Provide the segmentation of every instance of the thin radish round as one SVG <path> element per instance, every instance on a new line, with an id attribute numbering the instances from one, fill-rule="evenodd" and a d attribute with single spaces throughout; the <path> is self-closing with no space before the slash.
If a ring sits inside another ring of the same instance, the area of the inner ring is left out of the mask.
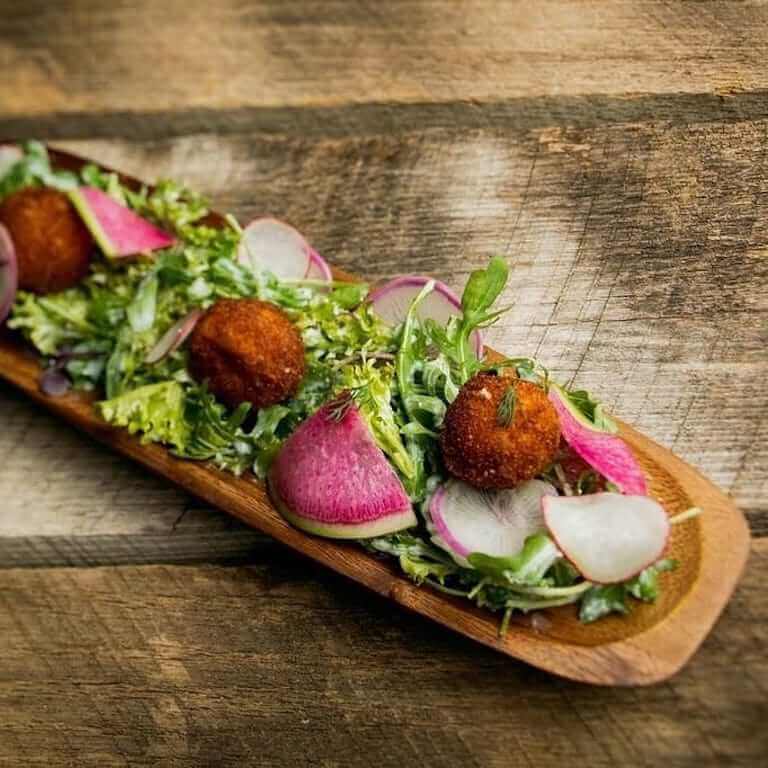
<path id="1" fill-rule="evenodd" d="M 563 438 L 577 454 L 601 475 L 621 489 L 623 493 L 633 495 L 647 495 L 647 488 L 645 477 L 630 448 L 623 440 L 614 434 L 596 429 L 574 406 L 567 394 L 561 387 L 553 383 L 549 391 L 549 398 L 557 411 Z"/>
<path id="2" fill-rule="evenodd" d="M 432 278 L 424 276 L 402 276 L 393 279 L 370 293 L 368 299 L 377 315 L 388 324 L 395 326 L 403 322 L 413 301 L 422 289 Z M 435 281 L 435 288 L 420 304 L 416 313 L 420 319 L 431 319 L 444 326 L 452 316 L 461 314 L 461 300 L 448 286 L 441 282 Z M 482 358 L 483 348 L 483 340 L 479 331 L 475 331 L 469 339 L 476 355 Z"/>
<path id="3" fill-rule="evenodd" d="M 4 177 L 7 172 L 23 158 L 23 153 L 21 149 L 14 145 L 0 145 L 0 178 Z"/>
<path id="4" fill-rule="evenodd" d="M 450 553 L 459 564 L 468 566 L 467 558 L 470 554 L 479 553 L 496 557 L 513 557 L 520 552 L 528 536 L 544 530 L 545 526 L 541 508 L 542 498 L 558 494 L 553 486 L 545 481 L 533 479 L 513 489 L 489 492 L 477 489 L 459 480 L 452 480 L 437 490 L 430 502 L 429 510 L 433 528 L 433 542 Z"/>
<path id="5" fill-rule="evenodd" d="M 5 226 L 0 223 L 0 324 L 4 321 L 9 314 L 15 298 L 18 286 L 18 267 L 15 249 L 9 233 Z"/>
<path id="6" fill-rule="evenodd" d="M 237 259 L 240 263 L 250 266 L 254 273 L 269 271 L 279 279 L 290 279 L 299 280 L 306 277 L 311 265 L 311 247 L 302 235 L 292 227 L 285 223 L 272 218 L 259 218 L 249 223 L 243 230 L 237 253 Z"/>
<path id="7" fill-rule="evenodd" d="M 640 495 L 630 496 L 612 493 L 599 493 L 580 496 L 558 497 L 545 497 L 542 501 L 545 524 L 562 553 L 588 581 L 604 584 L 623 582 L 633 577 L 660 558 L 667 544 L 670 528 L 669 519 L 664 509 L 650 497 Z"/>
<path id="8" fill-rule="evenodd" d="M 310 264 L 306 274 L 306 278 L 312 280 L 320 280 L 330 282 L 334 279 L 330 267 L 323 257 L 312 248 L 310 251 Z"/>
<path id="9" fill-rule="evenodd" d="M 145 359 L 145 363 L 152 364 L 159 362 L 181 346 L 192 331 L 203 313 L 201 309 L 194 309 L 172 326 L 161 338 L 148 354 Z"/>

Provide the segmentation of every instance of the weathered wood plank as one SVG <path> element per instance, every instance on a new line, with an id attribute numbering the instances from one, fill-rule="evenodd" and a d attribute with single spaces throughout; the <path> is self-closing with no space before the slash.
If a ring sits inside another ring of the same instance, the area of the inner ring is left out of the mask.
<path id="1" fill-rule="evenodd" d="M 50 3 L 39 0 L 10 0 L 0 21 L 0 64 L 4 73 L 0 112 L 8 116 L 112 110 L 165 110 L 171 108 L 267 106 L 322 106 L 366 102 L 490 101 L 539 95 L 729 93 L 768 88 L 768 74 L 764 66 L 768 45 L 764 30 L 768 15 L 763 2 L 713 2 L 702 4 L 601 2 L 591 3 L 551 0 L 540 2 L 478 0 L 460 3 L 443 0 L 386 3 L 271 0 L 256 4 L 235 0 L 213 3 L 131 1 Z"/>
<path id="2" fill-rule="evenodd" d="M 661 765 L 680 766 L 762 765 L 768 744 L 765 727 L 768 674 L 761 627 L 768 621 L 768 600 L 763 586 L 768 575 L 767 543 L 756 541 L 747 575 L 718 626 L 686 669 L 667 684 L 640 690 L 591 688 L 557 680 L 450 635 L 354 588 L 340 589 L 335 578 L 280 552 L 258 568 L 142 567 L 51 570 L 7 570 L 0 573 L 0 764 L 9 766 L 243 765 L 288 765 L 561 766 L 564 761 L 600 767 Z"/>

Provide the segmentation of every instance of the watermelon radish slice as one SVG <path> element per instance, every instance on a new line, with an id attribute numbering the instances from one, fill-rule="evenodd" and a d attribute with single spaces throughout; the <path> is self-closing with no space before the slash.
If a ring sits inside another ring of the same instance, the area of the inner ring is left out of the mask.
<path id="1" fill-rule="evenodd" d="M 333 280 L 332 272 L 330 267 L 323 257 L 312 248 L 310 251 L 310 265 L 305 277 L 311 280 L 319 280 L 329 282 Z"/>
<path id="2" fill-rule="evenodd" d="M 0 323 L 4 322 L 9 313 L 14 302 L 18 286 L 18 264 L 14 245 L 9 233 L 5 226 L 0 223 Z"/>
<path id="3" fill-rule="evenodd" d="M 377 315 L 389 325 L 396 326 L 404 321 L 412 302 L 423 288 L 432 278 L 424 276 L 399 276 L 370 292 L 368 299 Z M 461 300 L 447 285 L 439 281 L 434 281 L 435 286 L 433 291 L 423 300 L 415 312 L 420 319 L 432 319 L 443 327 L 452 316 L 461 314 Z M 469 339 L 476 355 L 482 358 L 483 348 L 483 339 L 479 331 L 475 331 Z"/>
<path id="4" fill-rule="evenodd" d="M 300 280 L 307 276 L 312 264 L 312 249 L 304 237 L 291 226 L 273 218 L 259 218 L 249 223 L 243 230 L 237 253 L 237 261 L 250 267 L 256 275 L 264 271 L 269 271 L 279 279 Z"/>
<path id="5" fill-rule="evenodd" d="M 94 187 L 81 187 L 68 193 L 73 203 L 96 241 L 106 256 L 116 258 L 131 256 L 169 247 L 175 243 L 175 238 L 152 223 L 141 217 L 102 191 Z"/>
<path id="6" fill-rule="evenodd" d="M 448 551 L 461 566 L 470 567 L 467 558 L 470 554 L 479 553 L 495 557 L 513 557 L 521 551 L 527 537 L 545 529 L 541 506 L 543 497 L 557 494 L 555 488 L 545 481 L 533 479 L 513 489 L 490 492 L 479 490 L 459 480 L 451 480 L 436 491 L 430 502 L 429 510 L 434 532 L 432 539 L 435 544 Z"/>
<path id="7" fill-rule="evenodd" d="M 180 347 L 193 330 L 203 313 L 202 309 L 194 309 L 172 326 L 160 339 L 157 343 L 147 355 L 145 359 L 145 363 L 152 364 L 160 361 Z"/>
<path id="8" fill-rule="evenodd" d="M 555 497 L 547 496 L 542 499 L 543 514 L 547 529 L 564 555 L 587 580 L 597 583 L 606 584 L 622 582 L 632 578 L 661 557 L 669 538 L 670 524 L 666 512 L 657 502 L 645 495 L 624 495 L 612 493 L 599 493 L 581 496 Z"/>
<path id="9" fill-rule="evenodd" d="M 270 493 L 278 509 L 290 523 L 307 532 L 331 538 L 350 539 L 368 538 L 391 533 L 417 525 L 417 519 L 402 484 L 379 447 L 351 398 L 341 405 L 339 400 L 325 405 L 299 426 L 285 442 L 270 469 L 268 478 Z"/>
<path id="10" fill-rule="evenodd" d="M 21 149 L 14 145 L 0 145 L 0 178 L 3 178 L 13 166 L 23 159 L 23 153 Z"/>
<path id="11" fill-rule="evenodd" d="M 578 411 L 560 386 L 552 384 L 549 391 L 549 398 L 558 412 L 562 435 L 573 451 L 577 454 L 602 476 L 620 488 L 623 493 L 631 495 L 647 495 L 647 486 L 645 477 L 631 450 L 623 440 L 614 434 L 598 430 Z"/>

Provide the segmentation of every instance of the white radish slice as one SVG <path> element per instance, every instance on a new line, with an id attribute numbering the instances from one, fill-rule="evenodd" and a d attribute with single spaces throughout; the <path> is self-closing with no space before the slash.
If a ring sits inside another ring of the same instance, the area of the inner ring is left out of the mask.
<path id="1" fill-rule="evenodd" d="M 310 264 L 306 274 L 306 278 L 312 280 L 317 280 L 329 282 L 333 280 L 332 272 L 330 267 L 323 257 L 312 248 L 310 251 Z"/>
<path id="2" fill-rule="evenodd" d="M 237 261 L 250 267 L 255 274 L 268 270 L 279 279 L 298 280 L 303 279 L 307 274 L 311 264 L 311 247 L 302 235 L 292 227 L 285 223 L 272 218 L 259 218 L 248 224 L 243 231 L 237 253 Z"/>
<path id="3" fill-rule="evenodd" d="M 557 545 L 566 557 L 587 580 L 603 584 L 623 582 L 633 577 L 660 558 L 668 541 L 670 526 L 666 512 L 657 502 L 647 496 L 631 496 L 612 493 L 599 493 L 581 496 L 543 498 L 542 505 L 546 526 Z"/>
<path id="4" fill-rule="evenodd" d="M 0 145 L 0 178 L 3 178 L 10 169 L 23 158 L 23 153 L 21 149 L 14 145 Z"/>
<path id="5" fill-rule="evenodd" d="M 174 351 L 180 347 L 193 330 L 203 313 L 199 308 L 191 311 L 184 317 L 175 323 L 160 339 L 157 343 L 147 355 L 145 359 L 145 363 L 152 364 L 159 362 Z"/>
<path id="6" fill-rule="evenodd" d="M 4 321 L 10 312 L 18 289 L 18 267 L 16 254 L 13 242 L 5 226 L 0 223 L 0 324 Z"/>
<path id="7" fill-rule="evenodd" d="M 399 276 L 369 293 L 368 299 L 377 315 L 389 325 L 396 326 L 403 322 L 413 301 L 422 289 L 432 278 L 424 276 Z M 434 290 L 426 296 L 416 310 L 417 316 L 421 319 L 431 319 L 443 327 L 452 316 L 461 314 L 461 300 L 448 286 L 441 282 L 434 280 Z M 475 331 L 469 339 L 477 357 L 482 357 L 483 349 L 483 339 L 479 331 Z"/>
<path id="8" fill-rule="evenodd" d="M 557 492 L 553 486 L 545 481 L 533 479 L 513 489 L 488 492 L 477 489 L 459 480 L 452 480 L 437 490 L 431 499 L 429 510 L 432 523 L 434 543 L 449 552 L 460 565 L 468 566 L 467 558 L 470 554 L 479 553 L 496 557 L 513 557 L 521 551 L 527 537 L 545 529 L 542 507 L 542 499 L 547 496 L 556 496 Z"/>

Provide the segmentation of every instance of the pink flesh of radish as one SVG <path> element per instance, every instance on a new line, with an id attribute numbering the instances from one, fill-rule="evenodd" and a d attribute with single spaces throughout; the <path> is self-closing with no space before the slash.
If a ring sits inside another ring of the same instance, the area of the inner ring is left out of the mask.
<path id="1" fill-rule="evenodd" d="M 370 293 L 368 299 L 377 315 L 388 324 L 394 326 L 403 322 L 412 302 L 431 278 L 423 276 L 402 276 L 393 279 Z M 422 302 L 417 309 L 417 316 L 422 319 L 431 318 L 443 327 L 451 317 L 461 313 L 461 302 L 454 292 L 442 282 L 435 281 L 435 288 Z M 482 357 L 483 347 L 482 335 L 476 330 L 469 339 L 477 357 Z"/>
<path id="2" fill-rule="evenodd" d="M 306 278 L 312 280 L 320 280 L 330 282 L 334 279 L 330 267 L 323 257 L 312 248 L 310 251 L 310 264 L 306 274 Z"/>
<path id="3" fill-rule="evenodd" d="M 0 145 L 0 179 L 18 162 L 23 158 L 23 153 L 21 149 L 14 145 Z"/>
<path id="4" fill-rule="evenodd" d="M 299 280 L 305 277 L 311 265 L 311 247 L 301 234 L 291 226 L 272 218 L 261 218 L 253 221 L 244 228 L 237 254 L 238 261 L 249 266 L 257 274 L 264 271 L 269 271 L 279 279 L 292 279 Z"/>
<path id="5" fill-rule="evenodd" d="M 434 494 L 430 503 L 430 515 L 435 532 L 434 542 L 451 553 L 459 563 L 466 566 L 466 558 L 474 552 L 499 557 L 514 556 L 520 552 L 527 537 L 545 528 L 540 502 L 544 496 L 557 494 L 555 488 L 550 483 L 533 479 L 513 489 L 493 492 L 481 491 L 459 480 L 451 480 Z"/>
<path id="6" fill-rule="evenodd" d="M 4 225 L 0 224 L 0 323 L 4 322 L 10 311 L 15 298 L 18 286 L 18 265 L 14 246 L 8 231 Z"/>
<path id="7" fill-rule="evenodd" d="M 161 338 L 145 358 L 145 362 L 149 364 L 155 364 L 180 347 L 192 331 L 203 313 L 201 309 L 195 309 L 190 312 L 171 327 Z"/>
<path id="8" fill-rule="evenodd" d="M 351 405 L 338 421 L 330 417 L 331 406 L 326 405 L 299 426 L 283 445 L 269 472 L 269 488 L 276 505 L 286 518 L 297 527 L 320 536 L 354 539 L 383 535 L 417 525 L 415 515 L 401 482 L 377 445 L 355 406 Z"/>
<path id="9" fill-rule="evenodd" d="M 174 237 L 154 224 L 143 218 L 102 191 L 93 187 L 81 187 L 70 192 L 70 198 L 82 217 L 84 222 L 103 251 L 109 257 L 115 258 L 131 256 L 169 247 L 176 242 Z"/>
<path id="10" fill-rule="evenodd" d="M 542 501 L 544 517 L 547 528 L 558 546 L 565 556 L 587 580 L 604 584 L 621 582 L 630 579 L 660 558 L 668 541 L 670 526 L 667 514 L 657 502 L 645 495 L 625 495 L 610 493 L 600 493 L 581 496 L 559 497 L 545 497 Z"/>
<path id="11" fill-rule="evenodd" d="M 563 438 L 578 455 L 600 474 L 621 489 L 623 493 L 633 495 L 647 495 L 647 488 L 645 477 L 631 450 L 623 440 L 616 435 L 598 430 L 588 423 L 581 414 L 577 413 L 568 401 L 567 396 L 557 385 L 550 387 L 549 398 L 557 411 Z"/>

